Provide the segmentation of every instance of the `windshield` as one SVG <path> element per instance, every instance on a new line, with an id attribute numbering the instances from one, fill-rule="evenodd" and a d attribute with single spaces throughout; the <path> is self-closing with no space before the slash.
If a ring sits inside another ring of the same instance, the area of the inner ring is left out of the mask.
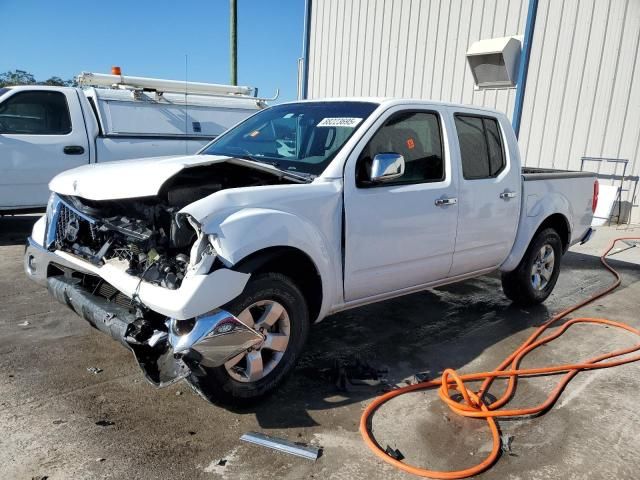
<path id="1" fill-rule="evenodd" d="M 349 139 L 356 129 L 376 108 L 378 104 L 363 102 L 320 102 L 316 103 L 298 103 L 278 105 L 259 112 L 225 134 L 204 150 L 202 154 L 219 155 L 243 158 L 270 164 L 282 170 L 300 174 L 315 175 L 321 174 L 345 142 Z"/>

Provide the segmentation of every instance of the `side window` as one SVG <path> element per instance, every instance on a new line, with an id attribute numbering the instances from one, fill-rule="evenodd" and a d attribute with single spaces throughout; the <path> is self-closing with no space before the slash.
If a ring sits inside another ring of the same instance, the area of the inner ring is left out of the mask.
<path id="1" fill-rule="evenodd" d="M 71 123 L 68 105 L 64 93 L 52 91 L 27 91 L 17 93 L 0 104 L 0 133 L 11 134 L 56 135 L 64 135 L 71 132 Z"/>
<path id="2" fill-rule="evenodd" d="M 400 112 L 391 116 L 380 129 L 376 132 L 362 152 L 357 162 L 356 181 L 358 187 L 367 187 L 374 186 L 369 181 L 373 157 L 380 153 L 396 153 L 404 156 L 405 170 L 403 176 L 393 182 L 385 183 L 383 185 L 411 184 L 440 181 L 445 178 L 441 129 L 438 114 L 430 112 Z"/>
<path id="3" fill-rule="evenodd" d="M 496 177 L 505 167 L 504 151 L 499 127 L 496 119 L 488 117 L 471 116 L 456 114 L 455 119 L 456 128 L 460 147 L 463 175 L 465 179 L 470 180 Z"/>

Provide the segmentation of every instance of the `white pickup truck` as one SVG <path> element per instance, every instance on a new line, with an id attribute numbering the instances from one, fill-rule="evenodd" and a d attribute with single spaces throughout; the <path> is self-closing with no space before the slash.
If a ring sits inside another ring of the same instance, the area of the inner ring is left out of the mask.
<path id="1" fill-rule="evenodd" d="M 544 301 L 555 286 L 563 254 L 573 244 L 590 239 L 592 214 L 597 202 L 597 185 L 593 173 L 523 170 L 514 131 L 502 113 L 474 107 L 414 100 L 382 99 L 339 99 L 282 104 L 260 111 L 218 138 L 196 155 L 162 160 L 145 160 L 83 166 L 58 175 L 50 184 L 52 193 L 46 215 L 36 223 L 24 254 L 25 273 L 98 329 L 109 334 L 134 352 L 148 380 L 159 387 L 184 378 L 209 400 L 234 403 L 253 400 L 271 391 L 292 369 L 304 345 L 310 324 L 332 313 L 500 270 L 505 294 L 515 302 L 530 304 Z"/>
<path id="2" fill-rule="evenodd" d="M 53 87 L 33 85 L 0 88 L 0 214 L 40 210 L 46 205 L 49 192 L 47 185 L 56 174 L 81 165 L 133 158 L 193 154 L 218 135 L 264 106 L 262 101 L 245 93 L 251 88 L 210 84 L 190 84 L 193 90 L 200 87 L 197 94 L 170 93 L 174 83 L 178 83 L 185 89 L 184 82 L 136 77 L 125 77 L 84 73 L 77 78 L 93 82 L 104 77 L 121 88 L 87 88 Z M 122 77 L 131 83 L 119 83 Z M 138 84 L 148 86 L 138 88 Z"/>

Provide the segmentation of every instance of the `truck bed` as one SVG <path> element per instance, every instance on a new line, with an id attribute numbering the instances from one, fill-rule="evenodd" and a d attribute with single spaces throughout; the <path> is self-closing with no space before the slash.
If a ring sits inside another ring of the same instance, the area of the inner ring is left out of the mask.
<path id="1" fill-rule="evenodd" d="M 504 271 L 512 271 L 517 265 L 542 221 L 553 214 L 560 214 L 566 219 L 568 232 L 567 247 L 581 241 L 589 233 L 592 217 L 592 202 L 594 187 L 595 174 L 591 172 L 583 172 L 549 169 L 522 167 L 521 171 L 523 180 L 522 186 L 521 211 L 516 238 L 512 252 L 500 269 Z"/>
<path id="2" fill-rule="evenodd" d="M 558 179 L 579 178 L 583 177 L 594 178 L 595 174 L 592 172 L 586 172 L 565 170 L 528 167 L 522 167 L 521 171 L 524 181 L 532 181 L 541 180 Z"/>

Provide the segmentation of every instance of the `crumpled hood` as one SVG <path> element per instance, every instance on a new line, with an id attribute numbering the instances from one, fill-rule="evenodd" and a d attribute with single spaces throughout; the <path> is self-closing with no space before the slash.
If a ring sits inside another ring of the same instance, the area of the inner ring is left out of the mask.
<path id="1" fill-rule="evenodd" d="M 207 165 L 227 161 L 230 157 L 209 155 L 191 155 L 187 156 L 156 157 L 91 164 L 86 165 L 65 171 L 53 178 L 49 184 L 50 190 L 60 194 L 77 196 L 91 200 L 106 200 L 132 198 L 156 195 L 167 180 L 185 168 Z"/>

